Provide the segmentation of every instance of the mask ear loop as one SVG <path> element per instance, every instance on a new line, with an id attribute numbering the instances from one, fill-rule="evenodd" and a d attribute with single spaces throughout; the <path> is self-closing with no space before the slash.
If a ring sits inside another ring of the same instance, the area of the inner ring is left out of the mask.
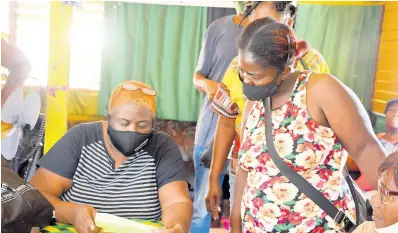
<path id="1" fill-rule="evenodd" d="M 105 108 L 105 113 L 106 111 L 105 116 L 106 120 L 109 121 L 110 119 L 110 112 L 108 106 L 108 104 Z"/>
<path id="2" fill-rule="evenodd" d="M 287 65 L 290 59 L 290 54 L 291 46 L 291 42 L 289 34 L 286 34 L 286 36 L 288 44 L 288 52 L 287 50 L 288 55 L 287 58 L 286 63 Z"/>

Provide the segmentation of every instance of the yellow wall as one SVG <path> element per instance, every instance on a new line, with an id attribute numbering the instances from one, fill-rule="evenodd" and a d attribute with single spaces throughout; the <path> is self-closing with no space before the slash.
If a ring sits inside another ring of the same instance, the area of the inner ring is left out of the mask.
<path id="1" fill-rule="evenodd" d="M 372 104 L 373 111 L 379 113 L 383 113 L 387 101 L 393 98 L 398 98 L 398 1 L 393 2 L 387 2 L 385 5 L 384 17 L 382 25 L 382 31 L 380 39 L 379 52 L 374 89 L 374 94 Z"/>
<path id="2" fill-rule="evenodd" d="M 307 0 L 299 0 L 298 3 L 301 4 L 307 4 L 326 5 L 336 5 L 355 6 L 363 6 L 376 5 L 380 5 L 384 4 L 385 1 L 346 1 L 342 0 L 338 1 L 325 1 Z"/>

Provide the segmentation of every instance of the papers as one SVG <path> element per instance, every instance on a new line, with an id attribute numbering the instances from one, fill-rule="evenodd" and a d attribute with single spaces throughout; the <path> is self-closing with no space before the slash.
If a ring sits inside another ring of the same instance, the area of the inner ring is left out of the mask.
<path id="1" fill-rule="evenodd" d="M 154 229 L 158 229 L 157 227 L 153 226 L 146 225 L 138 222 L 123 218 L 115 216 L 115 215 L 100 213 L 96 213 L 95 223 L 97 227 L 103 228 L 102 232 L 123 233 L 146 233 L 150 230 Z"/>

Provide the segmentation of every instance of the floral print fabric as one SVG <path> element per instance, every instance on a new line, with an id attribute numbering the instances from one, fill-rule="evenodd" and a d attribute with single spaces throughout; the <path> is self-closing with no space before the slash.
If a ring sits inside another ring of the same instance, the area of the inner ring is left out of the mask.
<path id="1" fill-rule="evenodd" d="M 248 171 L 248 178 L 242 199 L 242 219 L 245 233 L 256 232 L 302 233 L 307 232 L 322 233 L 343 232 L 338 225 L 311 200 L 299 191 L 297 187 L 284 177 L 273 162 L 268 152 L 265 142 L 264 108 L 261 102 L 256 102 L 248 118 L 240 153 L 240 162 L 242 169 Z M 337 207 L 342 210 L 354 221 L 355 215 L 355 205 L 351 198 L 348 187 L 342 175 L 342 170 L 347 154 L 334 132 L 330 128 L 319 125 L 310 116 L 307 110 L 306 95 L 306 89 L 310 72 L 304 72 L 299 75 L 289 101 L 284 106 L 272 111 L 274 143 L 279 154 L 285 162 L 307 180 Z"/>

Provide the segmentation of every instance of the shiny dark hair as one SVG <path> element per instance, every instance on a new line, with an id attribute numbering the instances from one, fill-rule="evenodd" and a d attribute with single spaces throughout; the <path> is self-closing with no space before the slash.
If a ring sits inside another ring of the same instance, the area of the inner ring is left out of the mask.
<path id="1" fill-rule="evenodd" d="M 276 68 L 279 72 L 282 72 L 286 66 L 290 65 L 294 62 L 295 58 L 301 57 L 308 49 L 308 43 L 305 41 L 297 41 L 293 31 L 286 25 L 278 22 L 269 17 L 265 17 L 254 21 L 247 26 L 239 37 L 238 48 L 242 53 L 250 54 L 255 59 L 255 63 L 264 68 L 272 67 Z"/>
<path id="2" fill-rule="evenodd" d="M 392 178 L 396 186 L 398 187 L 398 151 L 397 151 L 393 153 L 386 158 L 385 158 L 383 162 L 380 166 L 378 170 L 378 176 L 381 177 L 385 172 L 390 171 L 391 171 L 393 176 Z"/>

